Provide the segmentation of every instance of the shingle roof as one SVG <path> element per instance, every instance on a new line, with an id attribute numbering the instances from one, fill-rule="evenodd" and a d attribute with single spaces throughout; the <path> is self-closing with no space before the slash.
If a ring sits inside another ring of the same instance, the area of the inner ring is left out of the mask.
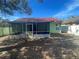
<path id="1" fill-rule="evenodd" d="M 58 19 L 54 18 L 21 18 L 14 21 L 18 22 L 60 22 Z"/>
<path id="2" fill-rule="evenodd" d="M 69 19 L 62 22 L 64 24 L 71 24 L 71 23 L 75 24 L 79 24 L 79 16 L 74 17 L 70 18 Z"/>

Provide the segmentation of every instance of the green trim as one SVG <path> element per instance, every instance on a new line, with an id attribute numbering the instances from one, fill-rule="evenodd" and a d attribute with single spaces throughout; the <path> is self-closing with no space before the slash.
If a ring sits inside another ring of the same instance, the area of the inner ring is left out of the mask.
<path id="1" fill-rule="evenodd" d="M 60 25 L 54 22 L 50 22 L 50 33 L 59 33 L 59 30 L 57 30 L 57 26 L 58 26 Z"/>

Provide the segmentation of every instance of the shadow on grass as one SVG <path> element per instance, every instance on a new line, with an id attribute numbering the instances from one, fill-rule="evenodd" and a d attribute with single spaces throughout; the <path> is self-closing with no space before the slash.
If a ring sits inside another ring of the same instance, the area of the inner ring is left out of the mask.
<path id="1" fill-rule="evenodd" d="M 77 48 L 77 46 L 73 44 L 71 40 L 66 40 L 52 39 L 42 39 L 38 40 L 29 42 L 26 43 L 24 47 L 26 48 L 22 51 L 19 49 L 19 55 L 17 56 L 20 56 L 16 59 L 20 58 L 18 59 L 27 59 L 25 58 L 30 59 L 65 59 L 63 58 L 68 59 L 72 59 L 72 57 L 76 59 L 76 57 L 73 52 L 73 50 Z M 63 55 L 66 55 L 64 58 Z M 23 52 L 25 53 L 22 53 Z"/>
<path id="2" fill-rule="evenodd" d="M 77 57 L 74 53 L 74 51 L 77 47 L 75 44 L 74 45 L 72 40 L 66 40 L 64 39 L 68 38 L 63 35 L 61 39 L 55 38 L 43 38 L 38 40 L 26 42 L 26 43 L 17 47 L 16 48 L 17 51 L 15 53 L 13 50 L 13 53 L 11 49 L 9 52 L 11 55 L 11 57 L 10 55 L 11 59 L 77 59 Z"/>

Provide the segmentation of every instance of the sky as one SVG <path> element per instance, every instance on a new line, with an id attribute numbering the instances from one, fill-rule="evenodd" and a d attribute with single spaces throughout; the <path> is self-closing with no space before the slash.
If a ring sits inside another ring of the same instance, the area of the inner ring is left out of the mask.
<path id="1" fill-rule="evenodd" d="M 8 16 L 5 18 L 11 19 L 9 20 L 14 20 L 20 18 L 47 18 L 51 17 L 54 18 L 58 18 L 62 19 L 67 18 L 71 16 L 79 16 L 79 0 L 44 0 L 44 2 L 42 3 L 38 3 L 37 0 L 29 0 L 28 3 L 29 1 L 29 5 L 32 9 L 32 14 L 31 15 L 23 14 L 25 13 L 22 14 L 21 12 L 21 14 L 17 12 L 15 12 L 13 16 L 6 15 Z"/>

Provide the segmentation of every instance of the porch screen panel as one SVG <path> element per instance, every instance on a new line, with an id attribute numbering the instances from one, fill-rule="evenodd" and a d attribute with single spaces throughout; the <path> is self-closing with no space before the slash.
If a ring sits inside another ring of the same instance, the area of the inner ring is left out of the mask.
<path id="1" fill-rule="evenodd" d="M 27 31 L 32 31 L 32 25 L 27 25 Z"/>
<path id="2" fill-rule="evenodd" d="M 40 34 L 38 33 L 42 34 L 45 33 L 49 33 L 49 23 L 38 23 L 37 26 L 37 33 Z"/>

